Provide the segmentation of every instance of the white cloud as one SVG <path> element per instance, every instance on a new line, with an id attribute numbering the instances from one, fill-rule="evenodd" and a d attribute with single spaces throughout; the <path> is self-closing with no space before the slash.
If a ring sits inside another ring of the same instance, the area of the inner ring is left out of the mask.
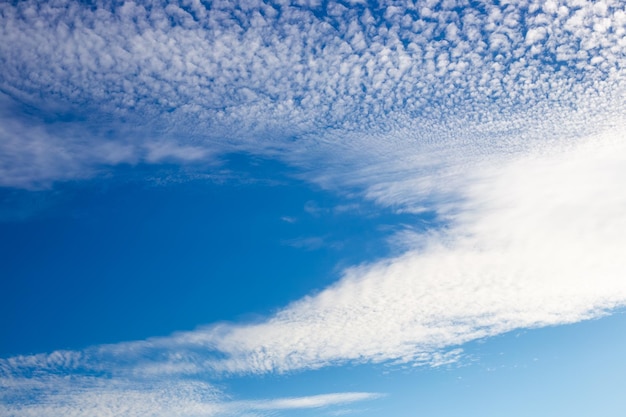
<path id="1" fill-rule="evenodd" d="M 340 281 L 319 293 L 295 302 L 264 322 L 246 325 L 221 325 L 153 342 L 167 349 L 183 346 L 196 346 L 220 352 L 226 359 L 201 361 L 201 367 L 236 373 L 282 371 L 313 368 L 350 361 L 362 362 L 403 361 L 435 364 L 444 361 L 440 354 L 468 341 L 522 328 L 570 323 L 598 316 L 626 303 L 626 262 L 622 255 L 626 242 L 626 195 L 621 186 L 626 179 L 626 147 L 618 130 L 582 140 L 576 144 L 554 145 L 508 161 L 485 162 L 453 183 L 458 199 L 456 205 L 439 207 L 448 224 L 447 228 L 414 235 L 412 248 L 399 257 L 348 269 Z"/>
<path id="2" fill-rule="evenodd" d="M 546 36 L 547 35 L 547 31 L 545 27 L 535 27 L 533 28 L 532 28 L 527 32 L 525 40 L 527 45 L 531 45 L 543 40 Z"/>

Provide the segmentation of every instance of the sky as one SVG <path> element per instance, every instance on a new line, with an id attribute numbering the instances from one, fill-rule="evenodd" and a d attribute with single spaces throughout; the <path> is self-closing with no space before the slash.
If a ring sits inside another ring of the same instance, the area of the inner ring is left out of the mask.
<path id="1" fill-rule="evenodd" d="M 187 417 L 240 416 L 622 416 L 626 340 L 626 141 L 626 12 L 621 1 L 285 1 L 22 1 L 0 2 L 0 414 L 9 417 L 70 416 Z"/>

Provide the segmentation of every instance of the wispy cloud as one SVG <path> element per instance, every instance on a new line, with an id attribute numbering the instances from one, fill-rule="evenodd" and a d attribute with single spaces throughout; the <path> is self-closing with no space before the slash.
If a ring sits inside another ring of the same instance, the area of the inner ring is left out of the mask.
<path id="1" fill-rule="evenodd" d="M 304 397 L 299 397 L 283 398 L 271 400 L 255 401 L 247 401 L 235 403 L 235 407 L 256 410 L 279 410 L 302 409 L 307 409 L 327 407 L 333 405 L 342 405 L 360 401 L 382 398 L 383 394 L 358 392 L 352 392 L 350 393 L 342 393 L 326 394 Z"/>
<path id="2" fill-rule="evenodd" d="M 83 417 L 128 416 L 200 416 L 267 416 L 278 411 L 332 407 L 379 398 L 383 396 L 377 393 L 355 392 L 336 393 L 308 396 L 253 400 L 235 400 L 227 396 L 224 392 L 205 382 L 173 378 L 167 381 L 159 380 L 126 379 L 75 375 L 51 375 L 27 378 L 9 377 L 0 377 L 0 385 L 3 389 L 0 395 L 0 413 L 6 417 L 46 416 L 57 415 Z"/>

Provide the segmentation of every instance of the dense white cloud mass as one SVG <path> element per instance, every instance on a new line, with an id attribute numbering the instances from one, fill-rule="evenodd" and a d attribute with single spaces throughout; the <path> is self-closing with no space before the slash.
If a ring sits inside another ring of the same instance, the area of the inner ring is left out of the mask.
<path id="1" fill-rule="evenodd" d="M 441 350 L 472 340 L 516 329 L 568 323 L 593 317 L 626 303 L 626 260 L 623 255 L 626 242 L 626 193 L 620 187 L 626 180 L 626 147 L 620 137 L 597 137 L 566 151 L 529 156 L 497 168 L 487 168 L 473 175 L 459 192 L 464 198 L 455 211 L 448 213 L 450 224 L 445 230 L 415 236 L 414 248 L 399 257 L 347 270 L 341 281 L 317 294 L 294 303 L 264 323 L 244 326 L 221 327 L 187 335 L 191 342 L 203 344 L 228 354 L 227 359 L 208 362 L 217 369 L 233 372 L 258 372 L 316 367 L 344 361 L 398 361 L 438 363 L 443 360 Z"/>
<path id="2" fill-rule="evenodd" d="M 311 369 L 348 362 L 397 362 L 435 365 L 455 360 L 464 342 L 517 329 L 568 323 L 594 317 L 626 304 L 626 177 L 625 112 L 626 14 L 620 1 L 475 2 L 446 0 L 372 6 L 329 2 L 323 6 L 278 2 L 166 2 L 82 3 L 58 0 L 44 3 L 27 1 L 0 4 L 0 185 L 27 188 L 47 186 L 54 181 L 91 176 L 102 167 L 124 163 L 176 161 L 182 164 L 207 161 L 220 152 L 243 151 L 274 157 L 299 167 L 308 180 L 336 190 L 358 189 L 365 198 L 405 211 L 435 210 L 446 227 L 418 234 L 406 230 L 398 238 L 408 250 L 400 256 L 347 269 L 340 281 L 318 293 L 295 302 L 260 323 L 222 324 L 164 338 L 0 360 L 1 413 L 18 416 L 51 415 L 70 408 L 78 415 L 117 415 L 120 411 L 103 406 L 102 398 L 117 398 L 127 381 L 144 381 L 131 391 L 132 401 L 119 401 L 131 416 L 156 405 L 178 415 L 249 413 L 375 398 L 375 394 L 352 394 L 243 404 L 233 413 L 213 387 L 195 382 L 218 375 Z M 15 399 L 58 375 L 75 372 L 95 375 L 22 405 Z M 160 393 L 171 388 L 151 384 L 166 375 L 175 381 L 175 402 Z"/>

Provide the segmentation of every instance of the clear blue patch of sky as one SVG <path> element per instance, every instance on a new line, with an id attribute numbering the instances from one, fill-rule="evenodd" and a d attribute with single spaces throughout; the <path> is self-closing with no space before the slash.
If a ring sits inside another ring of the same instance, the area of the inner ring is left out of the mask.
<path id="1" fill-rule="evenodd" d="M 253 320 L 338 279 L 342 268 L 388 255 L 392 249 L 384 241 L 402 223 L 425 228 L 433 214 L 420 215 L 398 214 L 357 199 L 342 198 L 293 178 L 294 172 L 281 164 L 244 155 L 228 155 L 221 166 L 209 167 L 210 178 L 204 178 L 201 171 L 185 172 L 176 167 L 137 166 L 116 169 L 111 175 L 87 181 L 62 183 L 47 191 L 0 190 L 0 253 L 2 268 L 0 283 L 0 356 L 83 348 L 89 345 L 147 338 L 224 320 Z"/>

